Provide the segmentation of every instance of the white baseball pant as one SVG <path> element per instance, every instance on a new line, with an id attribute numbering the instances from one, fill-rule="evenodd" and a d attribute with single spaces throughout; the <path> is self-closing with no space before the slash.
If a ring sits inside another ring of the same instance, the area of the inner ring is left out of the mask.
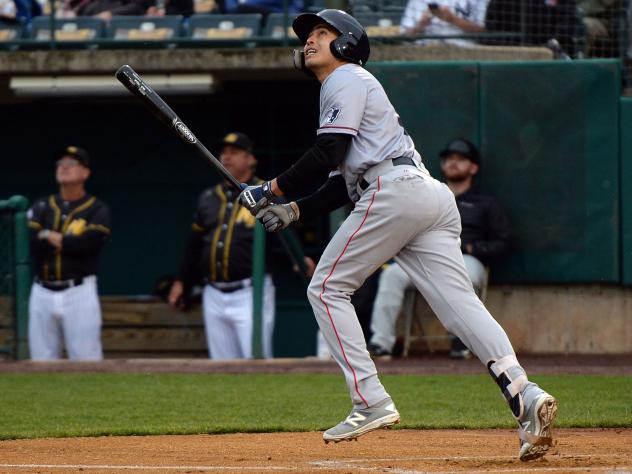
<path id="1" fill-rule="evenodd" d="M 32 360 L 53 360 L 61 358 L 64 345 L 70 359 L 75 360 L 102 360 L 101 330 L 102 322 L 101 310 L 97 290 L 97 280 L 95 276 L 84 277 L 82 284 L 60 291 L 53 291 L 46 288 L 37 283 L 33 283 L 29 300 L 29 324 L 28 335 L 30 352 Z"/>
<path id="2" fill-rule="evenodd" d="M 424 173 L 408 166 L 393 166 L 379 177 L 369 180 L 370 186 L 363 191 L 353 210 L 335 234 L 322 255 L 308 289 L 308 297 L 331 353 L 342 369 L 354 405 L 357 409 L 375 405 L 389 396 L 379 380 L 375 366 L 367 350 L 362 330 L 350 300 L 351 295 L 377 267 L 394 257 L 427 301 L 446 329 L 461 339 L 478 357 L 484 364 L 511 355 L 515 361 L 515 354 L 506 333 L 487 311 L 474 292 L 466 271 L 459 243 L 461 231 L 460 218 L 454 196 L 448 187 Z"/>
<path id="3" fill-rule="evenodd" d="M 396 342 L 396 322 L 402 308 L 405 292 L 409 288 L 413 288 L 414 286 L 409 276 L 397 263 L 393 263 L 383 270 L 380 275 L 378 289 L 374 304 L 371 321 L 371 342 L 391 352 Z M 484 265 L 476 258 L 470 255 L 464 254 L 464 261 L 467 273 L 477 295 L 480 294 L 481 289 L 484 284 L 486 271 Z"/>
<path id="4" fill-rule="evenodd" d="M 253 294 L 252 287 L 243 288 L 232 292 L 223 292 L 209 285 L 205 285 L 203 293 L 203 310 L 206 334 L 210 358 L 218 360 L 252 358 L 252 347 L 253 317 L 252 312 Z M 270 276 L 266 275 L 264 282 L 262 325 L 262 348 L 264 357 L 270 359 L 273 355 L 273 334 L 275 314 L 275 288 Z"/>

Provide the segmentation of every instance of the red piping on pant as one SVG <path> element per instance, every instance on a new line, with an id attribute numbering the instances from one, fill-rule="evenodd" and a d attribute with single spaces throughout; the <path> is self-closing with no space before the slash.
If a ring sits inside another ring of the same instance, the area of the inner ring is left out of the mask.
<path id="1" fill-rule="evenodd" d="M 360 226 L 355 230 L 348 240 L 343 250 L 335 262 L 329 274 L 322 283 L 322 290 L 319 297 L 326 310 L 341 350 L 344 359 L 353 375 L 355 388 L 356 392 L 368 409 L 369 404 L 360 392 L 355 371 L 348 360 L 336 327 L 327 304 L 323 298 L 323 296 L 326 290 L 326 283 L 332 275 L 338 263 L 346 251 L 351 241 L 363 226 L 368 216 L 370 210 L 375 199 L 376 192 L 380 192 L 380 179 L 378 176 L 377 183 L 378 190 L 373 193 L 371 200 Z"/>

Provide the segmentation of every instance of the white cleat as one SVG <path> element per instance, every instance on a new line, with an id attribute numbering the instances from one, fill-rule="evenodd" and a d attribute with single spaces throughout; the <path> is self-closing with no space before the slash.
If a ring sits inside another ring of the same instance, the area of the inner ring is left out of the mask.
<path id="1" fill-rule="evenodd" d="M 400 421 L 400 416 L 392 400 L 389 398 L 372 407 L 365 409 L 354 409 L 344 421 L 324 432 L 323 437 L 325 444 L 332 442 L 348 441 L 357 440 L 358 437 L 375 430 L 388 427 Z"/>
<path id="2" fill-rule="evenodd" d="M 557 410 L 557 403 L 555 398 L 543 391 L 538 397 L 534 399 L 529 408 L 524 415 L 523 420 L 519 422 L 520 427 L 518 430 L 521 445 L 519 455 L 520 461 L 530 461 L 544 456 L 553 445 L 553 440 L 551 434 L 551 428 L 555 418 Z"/>

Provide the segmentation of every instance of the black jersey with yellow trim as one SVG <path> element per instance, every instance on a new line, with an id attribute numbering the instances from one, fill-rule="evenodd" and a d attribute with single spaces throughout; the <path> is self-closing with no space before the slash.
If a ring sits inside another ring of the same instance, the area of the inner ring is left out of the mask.
<path id="1" fill-rule="evenodd" d="M 99 253 L 111 234 L 111 220 L 109 208 L 104 202 L 91 195 L 87 195 L 75 201 L 64 201 L 58 193 L 36 200 L 28 212 L 28 224 L 31 231 L 31 251 L 35 274 L 39 278 L 46 281 L 56 281 L 80 278 L 97 273 Z M 43 229 L 62 233 L 62 248 L 59 252 L 47 240 L 38 238 L 38 234 Z"/>
<path id="2" fill-rule="evenodd" d="M 178 278 L 186 282 L 198 282 L 202 280 L 213 282 L 227 282 L 240 280 L 250 277 L 252 273 L 252 252 L 256 219 L 251 213 L 238 202 L 239 191 L 227 183 L 221 183 L 202 192 L 199 198 L 189 238 L 179 272 Z M 264 181 L 254 177 L 248 184 L 259 184 Z"/>

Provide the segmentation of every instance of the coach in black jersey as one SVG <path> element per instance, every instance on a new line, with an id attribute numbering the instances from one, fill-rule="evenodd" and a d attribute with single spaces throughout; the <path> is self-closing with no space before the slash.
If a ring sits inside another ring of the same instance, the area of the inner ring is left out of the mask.
<path id="1" fill-rule="evenodd" d="M 182 306 L 182 299 L 194 284 L 204 281 L 203 308 L 209 356 L 214 359 L 239 359 L 252 357 L 252 252 L 256 218 L 238 202 L 239 192 L 229 183 L 224 181 L 202 192 L 199 198 L 189 238 L 186 245 L 178 276 L 172 286 L 168 298 L 169 304 L 176 308 Z M 245 133 L 234 132 L 224 136 L 221 145 L 220 160 L 229 172 L 242 183 L 256 184 L 263 182 L 253 174 L 257 161 L 253 152 L 253 143 Z M 271 276 L 266 274 L 264 284 L 262 341 L 263 355 L 267 358 L 272 357 L 272 341 L 275 312 L 275 289 Z"/>
<path id="2" fill-rule="evenodd" d="M 91 173 L 89 156 L 85 150 L 70 145 L 55 155 L 56 177 L 60 192 L 36 200 L 28 212 L 29 224 L 31 231 L 31 250 L 35 277 L 29 301 L 29 346 L 32 359 L 41 360 L 60 359 L 64 346 L 70 359 L 87 360 L 99 360 L 103 357 L 100 337 L 101 329 L 101 312 L 97 290 L 97 275 L 99 254 L 110 235 L 110 212 L 106 204 L 86 192 L 85 184 Z"/>

